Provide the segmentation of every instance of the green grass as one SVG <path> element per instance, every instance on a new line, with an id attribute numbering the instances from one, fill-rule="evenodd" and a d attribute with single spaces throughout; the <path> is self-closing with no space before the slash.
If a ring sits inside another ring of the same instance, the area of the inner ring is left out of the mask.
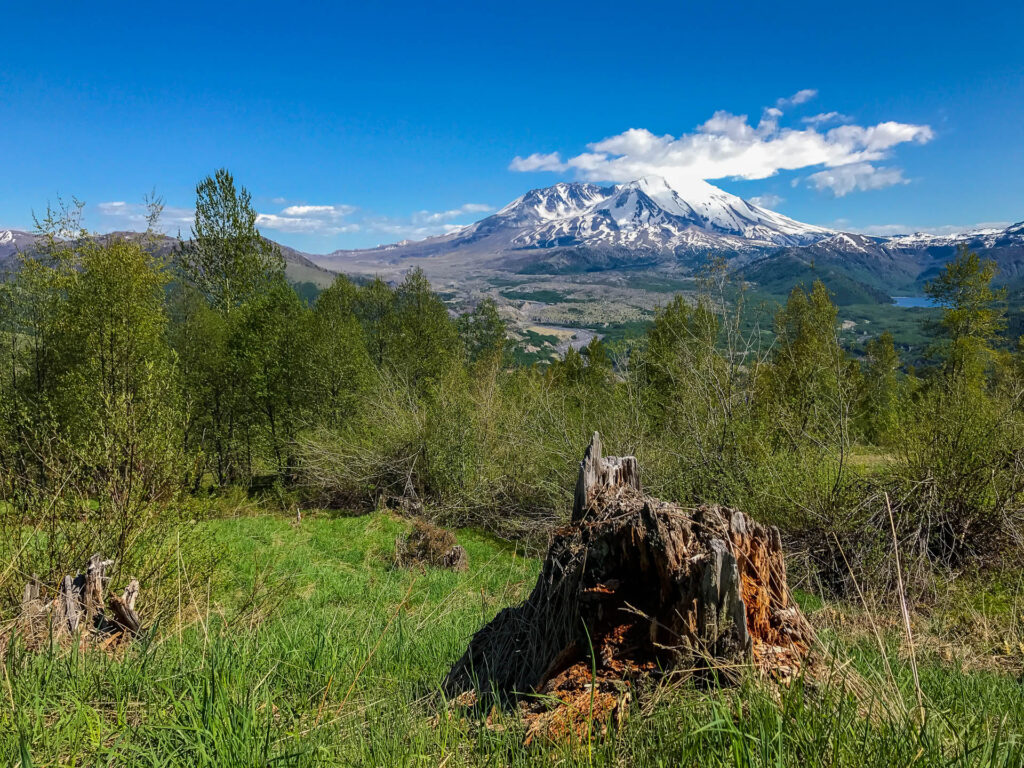
<path id="1" fill-rule="evenodd" d="M 391 563 L 394 540 L 406 524 L 380 513 L 366 517 L 311 516 L 298 527 L 282 517 L 237 518 L 203 524 L 224 559 L 209 595 L 182 595 L 183 606 L 194 600 L 200 610 L 160 627 L 117 659 L 98 652 L 26 653 L 17 643 L 8 650 L 0 681 L 0 765 L 262 766 L 271 765 L 444 766 L 483 765 L 762 766 L 1021 765 L 1024 694 L 1015 678 L 993 673 L 967 673 L 927 661 L 921 670 L 930 716 L 922 729 L 905 713 L 890 719 L 860 712 L 848 696 L 792 689 L 777 701 L 769 690 L 749 682 L 733 690 L 707 691 L 685 684 L 646 689 L 634 702 L 624 726 L 588 745 L 522 747 L 522 728 L 514 714 L 495 712 L 489 728 L 474 716 L 438 716 L 437 686 L 472 634 L 501 608 L 524 597 L 535 580 L 540 564 L 509 545 L 466 531 L 458 534 L 470 557 L 470 572 L 395 570 Z M 868 642 L 851 641 L 844 650 L 869 681 L 880 674 L 879 655 Z M 886 700 L 904 705 L 913 701 L 910 672 L 893 646 L 896 692 Z M 808 610 L 820 608 L 821 602 L 802 596 Z M 844 643 L 842 633 L 825 634 L 830 641 Z"/>

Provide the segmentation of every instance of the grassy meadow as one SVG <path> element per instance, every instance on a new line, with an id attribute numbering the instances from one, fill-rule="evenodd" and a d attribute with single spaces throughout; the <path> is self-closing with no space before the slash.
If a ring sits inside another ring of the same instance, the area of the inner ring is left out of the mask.
<path id="1" fill-rule="evenodd" d="M 471 560 L 468 573 L 393 567 L 394 541 L 410 524 L 386 512 L 349 517 L 313 512 L 300 525 L 287 516 L 253 511 L 246 515 L 202 523 L 204 540 L 222 559 L 206 590 L 184 587 L 170 618 L 117 654 L 54 647 L 44 653 L 29 653 L 15 641 L 5 652 L 0 713 L 0 765 L 225 766 L 313 765 L 408 766 L 564 765 L 677 766 L 877 766 L 904 765 L 1009 766 L 1024 764 L 1024 690 L 1020 682 L 1021 636 L 1012 616 L 1020 614 L 1015 585 L 985 588 L 986 598 L 964 599 L 967 588 L 915 618 L 915 637 L 925 709 L 923 726 L 917 714 L 913 679 L 895 602 L 870 607 L 832 603 L 798 592 L 824 644 L 857 670 L 871 696 L 858 699 L 837 690 L 776 689 L 751 678 L 735 688 L 703 689 L 686 680 L 666 679 L 636 693 L 624 724 L 586 742 L 522 746 L 523 729 L 514 712 L 464 712 L 448 709 L 437 691 L 444 674 L 462 652 L 471 634 L 503 607 L 524 598 L 540 570 L 536 554 L 467 530 L 457 533 Z"/>

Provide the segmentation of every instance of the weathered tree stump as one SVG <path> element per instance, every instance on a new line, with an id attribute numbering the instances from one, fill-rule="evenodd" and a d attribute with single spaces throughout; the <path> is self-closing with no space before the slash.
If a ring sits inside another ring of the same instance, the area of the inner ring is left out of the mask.
<path id="1" fill-rule="evenodd" d="M 40 645 L 51 636 L 55 639 L 76 638 L 83 642 L 102 642 L 106 644 L 137 635 L 141 628 L 141 621 L 134 607 L 140 588 L 139 581 L 132 579 L 121 596 L 114 595 L 104 598 L 108 577 L 105 572 L 115 561 L 92 555 L 84 573 L 75 576 L 65 575 L 55 593 L 48 597 L 35 576 L 24 589 L 20 616 L 17 624 L 22 637 L 31 645 Z"/>
<path id="2" fill-rule="evenodd" d="M 738 668 L 752 664 L 775 679 L 788 680 L 805 666 L 814 634 L 789 594 L 778 529 L 759 525 L 739 511 L 719 506 L 687 508 L 643 495 L 634 457 L 602 457 L 599 437 L 595 434 L 580 466 L 571 524 L 555 533 L 535 587 L 524 604 L 505 609 L 474 635 L 463 657 L 452 667 L 443 684 L 448 696 L 465 698 L 471 691 L 509 701 L 537 692 L 560 698 L 565 706 L 550 712 L 541 705 L 530 725 L 531 738 L 538 732 L 577 730 L 582 722 L 602 721 L 621 709 L 633 678 L 679 670 L 700 670 L 719 679 L 730 679 Z"/>

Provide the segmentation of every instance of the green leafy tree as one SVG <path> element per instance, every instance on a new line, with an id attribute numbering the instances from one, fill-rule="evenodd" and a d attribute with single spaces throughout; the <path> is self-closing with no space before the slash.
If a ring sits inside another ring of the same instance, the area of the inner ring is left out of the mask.
<path id="1" fill-rule="evenodd" d="M 443 302 L 432 290 L 428 280 L 420 269 L 412 269 L 394 292 L 394 310 L 385 332 L 385 366 L 405 380 L 419 387 L 441 378 L 451 367 L 461 365 L 462 352 L 457 330 Z"/>
<path id="2" fill-rule="evenodd" d="M 266 452 L 272 460 L 274 471 L 280 475 L 287 473 L 292 465 L 290 453 L 304 410 L 300 372 L 301 335 L 307 308 L 289 284 L 281 276 L 268 284 L 264 293 L 243 305 L 240 309 L 231 340 L 231 356 L 236 369 L 235 377 L 243 386 L 247 400 L 243 412 L 250 468 L 253 450 Z"/>
<path id="3" fill-rule="evenodd" d="M 809 292 L 799 285 L 793 289 L 784 308 L 777 313 L 775 325 L 776 340 L 769 377 L 770 397 L 779 410 L 779 424 L 791 444 L 796 444 L 803 437 L 826 437 L 845 442 L 851 398 L 848 360 L 840 344 L 837 329 L 837 308 L 832 302 L 827 289 L 821 281 L 815 281 Z"/>
<path id="4" fill-rule="evenodd" d="M 737 327 L 743 303 L 724 299 L 731 287 L 724 282 L 725 273 L 718 269 L 705 283 L 695 305 L 678 295 L 658 312 L 647 335 L 645 347 L 638 360 L 643 408 L 657 441 L 666 446 L 664 472 L 671 477 L 665 492 L 696 501 L 735 502 L 740 498 L 755 464 L 754 455 L 765 442 L 756 431 L 751 390 L 762 365 L 758 350 L 741 336 Z"/>
<path id="5" fill-rule="evenodd" d="M 904 400 L 904 393 L 899 373 L 900 359 L 896 350 L 892 334 L 887 331 L 868 341 L 865 347 L 864 372 L 859 381 L 857 404 L 857 423 L 861 434 L 870 442 L 876 445 L 887 445 L 895 436 L 899 415 L 899 410 Z"/>
<path id="6" fill-rule="evenodd" d="M 597 390 L 611 386 L 614 382 L 615 374 L 613 361 L 606 346 L 600 337 L 594 336 L 585 348 L 587 364 L 584 375 L 588 385 Z"/>
<path id="7" fill-rule="evenodd" d="M 339 276 L 330 287 L 320 294 L 308 316 L 301 356 L 298 367 L 301 372 L 304 389 L 303 397 L 308 411 L 307 421 L 312 425 L 335 429 L 347 423 L 355 414 L 360 399 L 373 379 L 373 366 L 366 348 L 362 328 L 355 314 L 359 291 L 345 276 Z"/>
<path id="8" fill-rule="evenodd" d="M 384 365 L 395 324 L 395 291 L 378 277 L 356 291 L 353 305 L 356 316 L 362 326 L 368 353 L 374 365 L 380 367 Z"/>
<path id="9" fill-rule="evenodd" d="M 9 354 L 2 362 L 0 405 L 6 416 L 0 456 L 0 555 L 24 573 L 38 573 L 43 582 L 55 583 L 99 551 L 115 559 L 114 580 L 123 580 L 129 573 L 158 591 L 173 566 L 168 561 L 168 537 L 189 536 L 190 525 L 180 527 L 179 502 L 189 461 L 183 450 L 182 425 L 189 421 L 176 356 L 168 344 L 168 315 L 164 297 L 170 275 L 162 259 L 154 256 L 153 237 L 90 236 L 79 228 L 76 207 L 48 212 L 40 220 L 41 258 L 24 257 L 21 269 L 1 288 L 0 325 Z M 150 224 L 159 216 L 160 202 L 151 200 Z"/>
<path id="10" fill-rule="evenodd" d="M 172 288 L 169 299 L 169 312 L 172 320 L 169 332 L 170 342 L 178 357 L 183 386 L 187 418 L 183 425 L 183 444 L 189 453 L 202 459 L 197 471 L 186 480 L 194 490 L 199 490 L 206 470 L 211 471 L 217 482 L 222 485 L 239 481 L 242 464 L 239 417 L 242 410 L 241 393 L 232 378 L 229 347 L 231 331 L 229 318 L 211 307 L 204 296 L 191 285 L 179 283 Z"/>
<path id="11" fill-rule="evenodd" d="M 296 348 L 287 328 L 302 311 L 301 304 L 285 280 L 283 260 L 277 247 L 262 237 L 256 226 L 257 216 L 245 187 L 237 187 L 233 176 L 225 168 L 199 182 L 192 239 L 183 244 L 177 259 L 184 284 L 175 297 L 178 324 L 173 333 L 190 395 L 201 414 L 186 432 L 209 458 L 219 484 L 247 483 L 265 455 L 279 472 L 286 463 L 284 445 L 294 430 L 298 397 L 288 388 L 299 383 L 297 378 L 281 374 L 281 368 Z"/>
<path id="12" fill-rule="evenodd" d="M 648 391 L 663 411 L 676 396 L 679 388 L 694 380 L 694 372 L 713 365 L 720 325 L 719 319 L 706 300 L 691 306 L 682 295 L 676 295 L 668 305 L 658 310 L 653 323 L 646 336 L 646 349 L 643 356 L 644 374 L 648 382 Z"/>
<path id="13" fill-rule="evenodd" d="M 103 244 L 92 241 L 82 248 L 79 274 L 69 290 L 63 309 L 62 369 L 56 406 L 62 425 L 103 484 L 102 494 L 122 518 L 138 515 L 147 504 L 169 502 L 181 487 L 182 466 L 180 429 L 182 407 L 176 359 L 167 342 L 167 315 L 164 302 L 168 274 L 163 264 L 137 242 L 115 239 Z"/>
<path id="14" fill-rule="evenodd" d="M 191 239 L 183 244 L 179 256 L 179 265 L 185 279 L 204 295 L 213 308 L 226 313 L 255 297 L 274 279 L 283 274 L 284 264 L 279 247 L 262 237 L 256 226 L 257 214 L 251 203 L 251 196 L 244 187 L 236 188 L 233 176 L 225 169 L 220 169 L 197 184 L 195 216 Z"/>
<path id="15" fill-rule="evenodd" d="M 963 248 L 925 290 L 942 307 L 942 343 L 935 349 L 943 363 L 926 377 L 899 426 L 900 439 L 896 444 L 901 479 L 906 485 L 905 500 L 897 510 L 897 523 L 921 554 L 948 565 L 959 565 L 968 558 L 990 554 L 1018 527 L 1024 480 L 1019 468 L 1022 427 L 1019 411 L 1019 390 L 1006 378 L 994 344 L 1004 327 L 1003 291 L 992 288 L 996 265 Z"/>
<path id="16" fill-rule="evenodd" d="M 942 350 L 949 371 L 977 377 L 992 362 L 993 354 L 992 342 L 1006 327 L 1005 309 L 1003 305 L 1006 296 L 1005 289 L 994 289 L 992 283 L 997 273 L 997 266 L 993 260 L 982 260 L 965 246 L 961 246 L 956 258 L 944 267 L 937 278 L 925 286 L 926 293 L 943 309 L 940 325 L 947 341 Z"/>
<path id="17" fill-rule="evenodd" d="M 560 384 L 581 384 L 585 381 L 586 362 L 577 348 L 570 345 L 561 360 L 555 360 L 548 368 L 548 379 Z"/>
<path id="18" fill-rule="evenodd" d="M 472 363 L 485 359 L 499 358 L 503 355 L 506 343 L 506 326 L 499 313 L 497 305 L 493 298 L 487 297 L 478 303 L 473 310 L 460 316 L 457 322 L 457 329 L 468 359 Z"/>
<path id="19" fill-rule="evenodd" d="M 763 466 L 762 496 L 777 499 L 792 524 L 832 526 L 842 507 L 842 495 L 846 484 L 853 408 L 856 396 L 857 367 L 849 361 L 839 342 L 836 309 L 824 284 L 816 280 L 809 292 L 796 286 L 775 319 L 776 338 L 770 365 L 759 383 L 767 426 L 774 438 L 774 449 Z M 799 509 L 805 517 L 797 518 L 793 509 Z"/>

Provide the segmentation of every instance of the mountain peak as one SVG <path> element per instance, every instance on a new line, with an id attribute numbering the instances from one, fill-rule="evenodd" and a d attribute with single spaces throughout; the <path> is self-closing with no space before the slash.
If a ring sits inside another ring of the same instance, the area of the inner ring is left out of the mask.
<path id="1" fill-rule="evenodd" d="M 759 253 L 777 246 L 804 246 L 835 234 L 832 230 L 802 223 L 749 203 L 701 179 L 671 180 L 652 174 L 622 184 L 606 186 L 585 182 L 560 182 L 548 187 L 530 190 L 495 213 L 460 230 L 403 246 L 381 247 L 391 261 L 407 256 L 441 256 L 457 251 L 470 260 L 534 259 L 544 249 L 578 249 L 620 254 L 625 260 L 634 256 L 675 258 L 688 253 Z"/>

